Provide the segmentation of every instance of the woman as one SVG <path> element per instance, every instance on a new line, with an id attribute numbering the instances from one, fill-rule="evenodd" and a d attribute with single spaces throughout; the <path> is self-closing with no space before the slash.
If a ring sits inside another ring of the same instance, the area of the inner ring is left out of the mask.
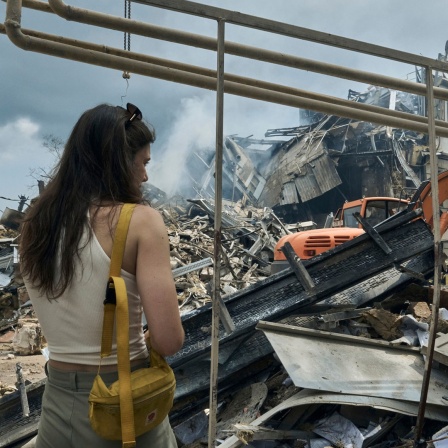
<path id="1" fill-rule="evenodd" d="M 173 355 L 182 347 L 184 335 L 179 312 L 176 292 L 170 266 L 168 236 L 160 214 L 144 203 L 140 189 L 141 183 L 148 180 L 146 166 L 150 159 L 150 145 L 155 139 L 154 130 L 144 123 L 139 109 L 129 103 L 126 109 L 103 104 L 86 111 L 74 126 L 61 158 L 47 187 L 27 213 L 23 224 L 20 249 L 22 274 L 49 349 L 48 378 L 43 398 L 42 411 L 36 444 L 37 448 L 74 447 L 121 447 L 121 442 L 101 439 L 91 428 L 88 416 L 88 396 L 99 365 L 105 293 L 109 271 L 114 232 L 123 203 L 137 203 L 130 224 L 122 265 L 122 274 L 127 287 L 129 303 L 131 368 L 135 369 L 148 365 L 148 354 L 142 328 L 142 309 L 150 330 L 152 347 L 163 356 Z M 177 447 L 174 435 L 167 418 L 159 426 L 137 438 L 137 447 Z M 101 376 L 108 384 L 118 379 L 116 347 L 114 340 L 113 354 L 101 361 Z"/>

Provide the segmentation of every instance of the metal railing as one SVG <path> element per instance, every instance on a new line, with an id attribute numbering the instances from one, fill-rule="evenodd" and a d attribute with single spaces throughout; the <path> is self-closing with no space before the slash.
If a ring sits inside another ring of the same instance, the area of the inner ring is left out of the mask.
<path id="1" fill-rule="evenodd" d="M 433 86 L 433 70 L 448 72 L 448 63 L 413 54 L 254 16 L 183 0 L 133 0 L 138 3 L 193 15 L 218 22 L 216 39 L 66 5 L 60 0 L 23 0 L 24 7 L 61 16 L 67 20 L 163 40 L 217 52 L 217 69 L 213 70 L 133 52 L 21 28 L 22 0 L 8 0 L 5 24 L 0 26 L 0 33 L 6 33 L 11 41 L 22 49 L 99 66 L 116 69 L 210 90 L 217 91 L 215 190 L 215 266 L 212 335 L 212 366 L 211 370 L 209 446 L 213 446 L 216 434 L 217 384 L 217 363 L 219 324 L 219 314 L 227 331 L 231 331 L 232 325 L 221 301 L 219 283 L 222 185 L 223 95 L 230 94 L 293 107 L 308 109 L 328 114 L 421 132 L 429 135 L 433 215 L 435 264 L 434 277 L 433 322 L 437 322 L 440 297 L 441 255 L 441 243 L 437 177 L 436 137 L 448 137 L 448 123 L 434 118 L 434 99 L 448 101 L 448 90 Z M 376 85 L 411 93 L 425 97 L 428 111 L 425 117 L 341 99 L 283 85 L 224 72 L 224 54 L 233 55 L 283 66 Z M 329 46 L 417 66 L 425 70 L 426 76 L 425 84 L 408 81 L 249 46 L 225 40 L 225 27 L 227 23 Z M 433 324 L 429 340 L 419 413 L 415 432 L 417 442 L 421 432 L 435 337 Z"/>

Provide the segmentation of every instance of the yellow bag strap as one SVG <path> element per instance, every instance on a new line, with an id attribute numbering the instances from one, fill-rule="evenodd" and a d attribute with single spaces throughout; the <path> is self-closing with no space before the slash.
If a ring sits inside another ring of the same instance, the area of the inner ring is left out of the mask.
<path id="1" fill-rule="evenodd" d="M 129 348 L 129 318 L 127 294 L 125 282 L 120 276 L 123 256 L 129 225 L 135 204 L 124 204 L 121 211 L 114 238 L 111 260 L 109 279 L 104 309 L 103 332 L 102 337 L 101 358 L 109 355 L 111 351 L 114 319 L 116 310 L 117 328 L 116 334 L 117 342 L 118 373 L 119 383 L 120 409 L 122 434 L 122 448 L 129 448 L 135 447 L 134 415 L 131 385 L 131 374 Z"/>
<path id="2" fill-rule="evenodd" d="M 136 204 L 124 204 L 121 210 L 115 233 L 110 266 L 109 277 L 120 277 L 122 261 L 129 224 L 135 205 Z M 101 358 L 109 356 L 111 352 L 116 303 L 116 295 L 113 281 L 109 281 L 107 290 L 104 310 L 103 327 L 101 350 Z"/>

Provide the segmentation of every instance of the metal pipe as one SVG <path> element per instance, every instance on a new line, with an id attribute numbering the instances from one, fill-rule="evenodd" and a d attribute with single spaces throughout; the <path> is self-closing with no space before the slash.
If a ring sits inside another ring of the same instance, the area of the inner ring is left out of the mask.
<path id="1" fill-rule="evenodd" d="M 218 299 L 220 296 L 220 279 L 221 261 L 222 241 L 221 243 L 222 231 L 221 227 L 222 221 L 222 204 L 223 140 L 224 76 L 224 48 L 225 24 L 221 19 L 218 23 L 217 69 L 216 122 L 216 143 L 215 166 L 215 202 L 214 225 L 214 291 L 212 307 L 212 333 L 211 356 L 210 395 L 209 399 L 210 405 L 208 439 L 208 448 L 215 448 L 217 418 L 218 387 L 219 347 L 219 330 L 220 302 Z"/>
<path id="2" fill-rule="evenodd" d="M 100 52 L 105 54 L 119 56 L 164 67 L 166 67 L 206 76 L 216 79 L 216 71 L 197 66 L 191 65 L 143 54 L 78 40 L 62 37 L 27 29 L 21 29 L 24 35 L 94 51 Z M 368 111 L 403 119 L 411 119 L 417 122 L 427 124 L 427 118 L 419 115 L 415 115 L 367 104 L 355 102 L 331 96 L 324 95 L 304 90 L 263 81 L 227 73 L 228 74 L 224 74 L 224 80 L 261 88 L 325 102 L 361 110 Z M 440 120 L 436 120 L 436 126 L 448 129 L 448 122 Z M 0 24 L 0 33 L 6 33 L 5 25 Z"/>
<path id="3" fill-rule="evenodd" d="M 21 0 L 8 0 L 5 26 L 7 35 L 13 43 L 24 50 L 38 52 L 63 58 L 119 70 L 132 72 L 169 81 L 181 83 L 210 90 L 216 90 L 215 80 L 207 76 L 190 73 L 176 69 L 161 67 L 157 65 L 133 60 L 129 58 L 101 53 L 47 40 L 24 35 L 21 30 L 20 22 Z M 291 94 L 267 90 L 254 86 L 244 85 L 229 81 L 224 81 L 224 89 L 226 93 L 288 106 L 308 109 L 334 115 L 406 129 L 427 133 L 427 125 L 414 120 L 414 116 L 409 114 L 410 119 L 397 118 L 390 116 L 383 115 L 383 109 L 378 113 L 354 109 L 350 106 L 342 106 L 325 101 L 299 97 Z M 447 127 L 436 127 L 437 136 L 448 137 Z"/>
<path id="4" fill-rule="evenodd" d="M 53 13 L 54 15 L 54 12 L 48 2 L 44 1 L 40 1 L 36 0 L 36 1 L 32 0 L 30 1 L 24 0 L 23 2 L 23 6 L 32 9 L 39 11 L 49 13 Z M 7 4 L 8 0 L 2 0 Z"/>
<path id="5" fill-rule="evenodd" d="M 378 74 L 371 73 L 307 59 L 254 47 L 239 44 L 228 41 L 225 45 L 225 53 L 233 55 L 305 70 L 346 79 L 378 85 L 423 96 L 427 93 L 424 85 Z M 194 34 L 170 29 L 142 22 L 127 19 L 67 5 L 60 0 L 49 0 L 49 4 L 56 14 L 70 21 L 74 21 L 163 40 L 209 50 L 216 51 L 217 45 L 216 39 Z M 24 0 L 24 6 L 30 8 L 48 12 L 48 8 L 43 8 L 38 0 Z M 448 90 L 435 87 L 434 89 L 436 98 L 448 101 Z M 444 70 L 448 71 L 448 63 L 441 63 L 446 65 Z M 426 62 L 429 58 L 423 58 Z M 364 45 L 370 44 L 360 42 Z M 413 55 L 417 58 L 421 56 Z M 417 64 L 414 60 L 413 64 Z"/>
<path id="6" fill-rule="evenodd" d="M 440 296 L 441 264 L 442 260 L 439 197 L 437 153 L 434 121 L 435 113 L 435 109 L 434 97 L 432 94 L 433 72 L 431 67 L 426 67 L 426 83 L 428 87 L 427 98 L 427 111 L 429 127 L 428 138 L 429 136 L 431 193 L 432 198 L 434 245 L 434 281 L 432 307 L 432 314 L 428 345 L 425 362 L 425 368 L 423 377 L 419 409 L 415 426 L 414 441 L 415 446 L 422 444 L 421 437 L 425 414 L 426 403 L 428 392 L 432 366 L 435 343 L 439 316 Z"/>
<path id="7" fill-rule="evenodd" d="M 110 55 L 125 57 L 130 59 L 184 71 L 186 72 L 199 74 L 216 79 L 216 71 L 192 65 L 169 60 L 148 55 L 105 46 L 83 41 L 62 37 L 27 29 L 21 29 L 24 35 L 85 49 L 99 52 Z M 427 118 L 419 115 L 415 115 L 411 114 L 362 103 L 355 102 L 331 96 L 324 95 L 304 90 L 236 75 L 228 73 L 224 75 L 224 80 L 261 88 L 325 102 L 333 104 L 345 106 L 356 109 L 368 111 L 398 118 L 407 119 L 411 118 L 414 121 L 427 124 Z M 448 129 L 448 122 L 440 120 L 436 120 L 437 127 Z M 0 33 L 6 33 L 5 25 L 0 24 Z"/>
<path id="8" fill-rule="evenodd" d="M 270 32 L 289 37 L 296 38 L 352 51 L 420 66 L 431 66 L 445 72 L 448 72 L 448 64 L 422 56 L 347 38 L 317 31 L 285 23 L 228 10 L 216 7 L 209 6 L 185 0 L 133 0 L 134 2 L 179 12 L 192 14 L 200 17 L 212 19 L 223 19 L 228 23 L 234 24 Z"/>

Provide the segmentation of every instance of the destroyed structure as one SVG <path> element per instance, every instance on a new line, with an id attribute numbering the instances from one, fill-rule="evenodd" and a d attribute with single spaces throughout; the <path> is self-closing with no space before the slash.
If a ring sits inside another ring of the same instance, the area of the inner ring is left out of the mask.
<path id="1" fill-rule="evenodd" d="M 302 125 L 295 128 L 268 130 L 264 140 L 227 136 L 224 142 L 221 293 L 236 329 L 231 333 L 220 330 L 218 442 L 226 448 L 248 445 L 255 447 L 382 447 L 412 445 L 424 370 L 425 339 L 431 326 L 431 278 L 434 268 L 433 233 L 416 211 L 406 211 L 390 222 L 381 223 L 376 229 L 393 253 L 393 260 L 366 234 L 304 262 L 310 283 L 302 282 L 292 268 L 270 275 L 276 241 L 288 233 L 324 226 L 329 213 L 334 212 L 345 201 L 367 196 L 391 196 L 409 199 L 428 176 L 428 141 L 422 134 L 302 110 Z M 180 447 L 205 447 L 210 373 L 211 319 L 211 300 L 213 272 L 214 152 L 194 154 L 186 165 L 196 180 L 182 195 L 170 197 L 153 185 L 145 186 L 144 195 L 162 213 L 169 233 L 172 265 L 186 336 L 184 349 L 169 359 L 177 377 L 177 390 L 171 419 Z M 17 268 L 16 247 L 19 230 L 4 219 L 0 242 L 0 331 L 15 329 L 11 349 L 17 354 L 38 353 L 45 343 L 32 314 Z M 448 357 L 444 349 L 448 327 L 448 315 L 443 308 L 437 328 L 439 335 L 422 433 L 423 440 L 443 439 L 448 433 Z M 35 435 L 44 380 L 26 387 L 27 417 L 24 413 L 23 381 L 16 384 L 17 391 L 5 389 L 0 405 L 0 443 L 2 447 Z M 419 97 L 371 86 L 366 93 L 348 92 L 351 100 L 424 115 L 424 105 Z M 440 139 L 438 149 L 440 172 L 448 169 L 448 145 Z M 437 119 L 446 120 L 446 103 L 438 103 Z M 448 87 L 446 77 L 435 79 L 437 86 Z M 443 294 L 441 306 L 448 307 L 448 300 Z"/>
<path id="2" fill-rule="evenodd" d="M 270 208 L 287 223 L 313 221 L 322 228 L 328 214 L 336 211 L 343 202 L 371 196 L 411 197 L 422 181 L 429 178 L 429 153 L 427 135 L 310 111 L 300 110 L 301 127 L 268 130 L 262 140 L 249 137 L 228 136 L 224 141 L 223 156 L 223 198 L 236 202 L 241 199 L 252 206 Z M 382 87 L 370 86 L 366 92 L 349 91 L 348 100 L 424 116 L 426 112 L 423 98 L 409 93 L 398 92 Z M 187 172 L 191 174 L 192 184 L 187 194 L 191 197 L 214 198 L 214 150 L 208 152 L 195 153 L 187 162 Z M 445 139 L 439 139 L 437 150 L 439 168 L 442 172 L 448 168 L 448 145 Z M 436 119 L 447 121 L 446 101 L 436 101 Z M 443 73 L 434 79 L 434 86 L 448 89 L 448 80 Z M 417 81 L 421 82 L 424 74 L 416 70 Z M 447 55 L 439 55 L 439 59 L 445 60 Z"/>
<path id="3" fill-rule="evenodd" d="M 225 203 L 227 226 L 223 233 L 223 245 L 227 260 L 223 265 L 221 283 L 226 305 L 237 328 L 229 335 L 222 329 L 220 341 L 220 403 L 218 435 L 224 446 L 241 446 L 246 441 L 255 446 L 294 446 L 287 443 L 302 441 L 349 446 L 346 437 L 354 433 L 357 448 L 390 437 L 392 447 L 411 437 L 411 430 L 417 413 L 423 361 L 419 346 L 430 325 L 430 289 L 427 284 L 390 267 L 390 261 L 366 235 L 305 262 L 306 268 L 318 288 L 312 292 L 303 287 L 290 269 L 269 276 L 267 262 L 251 249 L 260 237 L 276 239 L 285 230 L 273 213 L 249 207 L 242 209 L 239 203 Z M 168 228 L 171 244 L 173 269 L 187 337 L 184 348 L 169 360 L 177 377 L 176 400 L 170 417 L 181 447 L 200 447 L 206 437 L 210 366 L 210 284 L 213 272 L 210 258 L 213 247 L 211 224 L 213 210 L 207 213 L 191 207 L 192 203 L 178 197 L 160 207 Z M 427 226 L 413 214 L 401 218 L 401 223 L 411 220 L 407 225 L 383 224 L 378 229 L 385 241 L 397 254 L 396 263 L 404 263 L 413 272 L 421 272 L 430 278 L 433 263 L 432 236 Z M 44 381 L 27 386 L 28 417 L 24 417 L 18 392 L 9 391 L 0 401 L 2 428 L 0 439 L 6 447 L 13 441 L 35 433 Z M 426 411 L 425 437 L 429 438 L 448 423 L 445 401 L 445 372 L 446 356 L 442 352 L 439 359 L 441 370 L 435 374 Z M 42 346 L 29 330 L 32 319 L 24 296 L 5 328 L 15 328 L 14 351 L 19 355 L 18 340 L 39 350 Z M 370 374 L 371 366 L 381 362 L 386 373 L 381 373 L 381 382 Z M 20 290 L 20 277 L 14 277 L 14 282 L 8 286 L 9 291 Z M 277 445 L 262 445 L 264 439 L 273 439 Z M 354 377 L 349 377 L 335 367 L 353 372 Z M 360 356 L 369 350 L 369 364 Z M 439 329 L 442 333 L 448 324 L 441 320 Z M 301 354 L 293 343 L 309 351 Z M 285 354 L 289 346 L 297 356 Z M 291 338 L 278 345 L 279 337 Z M 356 269 L 363 262 L 363 270 Z M 273 356 L 274 348 L 279 358 Z"/>

